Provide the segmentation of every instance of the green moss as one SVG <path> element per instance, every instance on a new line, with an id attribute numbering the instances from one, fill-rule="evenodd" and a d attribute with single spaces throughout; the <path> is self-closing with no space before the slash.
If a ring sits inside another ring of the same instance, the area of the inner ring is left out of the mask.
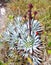
<path id="1" fill-rule="evenodd" d="M 49 42 L 48 45 L 48 47 L 51 47 L 51 42 Z"/>
<path id="2" fill-rule="evenodd" d="M 48 54 L 51 54 L 51 50 L 48 50 Z"/>
<path id="3" fill-rule="evenodd" d="M 3 64 L 0 60 L 0 65 L 4 65 Z"/>

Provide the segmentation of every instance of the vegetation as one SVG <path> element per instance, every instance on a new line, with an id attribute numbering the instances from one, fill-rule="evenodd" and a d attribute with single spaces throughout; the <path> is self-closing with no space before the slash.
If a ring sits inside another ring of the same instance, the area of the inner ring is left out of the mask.
<path id="1" fill-rule="evenodd" d="M 32 16 L 34 11 L 37 11 L 38 12 L 38 17 L 41 23 L 42 23 L 42 26 L 44 27 L 44 36 L 45 36 L 43 39 L 43 41 L 45 41 L 44 39 L 45 37 L 47 38 L 47 41 L 46 42 L 47 42 L 47 45 L 49 42 L 51 42 L 50 40 L 51 40 L 51 5 L 50 4 L 51 4 L 51 1 L 50 0 L 10 0 L 10 3 L 8 3 L 8 8 L 10 8 L 11 9 L 11 11 L 12 12 L 11 15 L 17 16 L 17 15 L 23 15 L 27 13 L 28 7 L 27 6 L 29 3 L 32 3 L 34 7 L 32 10 L 33 11 L 32 14 Z M 23 13 L 25 13 L 23 14 Z M 48 42 L 47 42 L 48 41 Z"/>
<path id="2" fill-rule="evenodd" d="M 43 31 L 42 38 L 43 44 L 47 45 L 46 46 L 46 50 L 47 49 L 49 54 L 51 54 L 51 0 L 6 0 L 10 2 L 7 3 L 6 2 L 7 6 L 9 13 L 7 14 L 9 21 L 13 19 L 15 19 L 13 18 L 19 15 L 23 15 L 22 16 L 25 14 L 27 14 L 27 9 L 28 11 L 27 5 L 30 3 L 32 3 L 34 7 L 32 10 L 33 11 L 32 14 L 33 16 L 33 12 L 36 11 L 38 12 L 38 17 L 40 22 L 40 24 L 41 22 L 44 29 L 44 33 Z M 9 60 L 6 64 L 4 62 L 4 65 L 10 65 L 8 64 L 12 62 L 13 63 L 14 62 L 14 65 L 15 65 L 21 64 L 20 65 L 22 64 L 23 65 L 22 62 L 24 61 L 21 60 L 24 60 L 20 57 L 22 56 L 17 56 L 18 54 L 17 55 L 16 51 L 14 51 L 15 54 L 13 55 L 17 57 L 16 58 L 14 57 L 13 59 L 12 57 L 10 61 L 10 57 L 7 57 L 8 61 Z M 3 65 L 1 61 L 0 60 L 0 65 Z M 19 63 L 17 64 L 16 64 L 17 62 L 17 61 L 19 61 L 21 62 L 21 63 L 18 62 Z M 7 44 L 6 47 L 7 47 L 9 46 Z M 6 52 L 6 57 L 7 55 L 7 51 Z M 5 46 L 5 43 L 3 43 L 4 45 Z M 9 50 L 6 48 L 6 49 L 5 50 Z M 1 47 L 1 42 L 0 45 Z M 25 63 L 26 63 L 26 61 L 24 62 Z M 1 34 L 0 36 L 1 38 Z M 1 52 L 1 51 L 0 50 L 0 52 Z M 5 57 L 4 56 L 4 58 L 5 58 Z M 21 59 L 18 59 L 19 58 Z M 29 59 L 29 58 L 28 57 L 28 59 Z M 17 59 L 18 60 L 16 60 L 16 59 Z M 3 61 L 3 60 L 2 59 L 2 61 Z M 30 60 L 30 62 L 31 62 L 31 61 Z M 27 62 L 27 63 L 28 63 L 29 62 Z M 13 64 L 12 63 L 12 65 L 13 65 Z M 26 65 L 27 65 L 28 64 L 26 64 Z M 14 60 L 15 60 L 15 61 L 14 61 Z"/>

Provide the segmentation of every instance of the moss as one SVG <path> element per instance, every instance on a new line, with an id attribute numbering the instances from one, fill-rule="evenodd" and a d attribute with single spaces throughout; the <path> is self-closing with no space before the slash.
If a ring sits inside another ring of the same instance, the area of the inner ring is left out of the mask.
<path id="1" fill-rule="evenodd" d="M 48 54 L 51 54 L 51 50 L 48 50 Z"/>
<path id="2" fill-rule="evenodd" d="M 51 47 L 51 42 L 49 42 L 48 45 L 48 47 Z"/>
<path id="3" fill-rule="evenodd" d="M 0 65 L 4 65 L 3 64 L 0 60 Z"/>

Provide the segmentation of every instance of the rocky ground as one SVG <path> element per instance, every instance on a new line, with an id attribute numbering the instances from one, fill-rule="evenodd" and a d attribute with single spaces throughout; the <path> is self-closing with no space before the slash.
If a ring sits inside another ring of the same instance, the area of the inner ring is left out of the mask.
<path id="1" fill-rule="evenodd" d="M 47 60 L 47 61 L 44 62 L 44 65 L 51 65 L 51 55 L 50 55 Z"/>

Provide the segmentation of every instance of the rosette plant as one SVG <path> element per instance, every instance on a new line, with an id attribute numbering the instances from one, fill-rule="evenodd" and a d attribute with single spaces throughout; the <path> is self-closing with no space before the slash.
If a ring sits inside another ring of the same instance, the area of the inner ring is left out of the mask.
<path id="1" fill-rule="evenodd" d="M 21 56 L 26 58 L 30 57 L 32 59 L 33 65 L 42 65 L 42 59 L 43 55 L 42 57 L 43 48 L 42 50 L 43 45 L 42 47 L 41 34 L 42 30 L 43 30 L 38 20 L 33 19 L 31 14 L 33 5 L 31 4 L 29 4 L 28 7 L 29 7 L 28 12 L 28 20 L 25 21 L 28 21 L 23 24 L 21 24 L 22 18 L 23 17 L 19 16 L 15 18 L 13 23 L 9 23 L 9 25 L 8 25 L 4 35 L 3 36 L 4 40 L 9 42 L 7 43 L 10 45 L 10 49 L 11 51 L 15 49 L 16 46 L 18 47 L 16 49 L 17 51 Z M 34 14 L 36 17 L 37 12 L 35 12 Z M 8 54 L 11 55 L 11 58 L 13 53 Z M 14 46 L 16 42 L 17 45 L 15 46 Z"/>

